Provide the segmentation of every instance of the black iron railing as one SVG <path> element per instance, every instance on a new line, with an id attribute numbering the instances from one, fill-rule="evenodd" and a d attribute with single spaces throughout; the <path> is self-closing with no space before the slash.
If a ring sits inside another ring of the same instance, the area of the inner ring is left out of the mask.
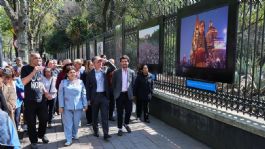
<path id="1" fill-rule="evenodd" d="M 186 0 L 179 3 L 179 5 L 172 5 L 162 8 L 157 5 L 149 8 L 154 12 L 152 17 L 164 15 L 164 41 L 163 46 L 164 52 L 163 69 L 163 73 L 159 74 L 155 83 L 156 88 L 168 92 L 182 96 L 188 97 L 189 99 L 212 104 L 216 106 L 225 108 L 260 118 L 265 118 L 265 50 L 265 46 L 264 42 L 265 38 L 265 2 L 260 0 L 243 0 L 239 1 L 238 23 L 237 36 L 236 63 L 235 79 L 234 84 L 221 83 L 217 83 L 218 87 L 217 93 L 212 93 L 194 89 L 187 88 L 185 85 L 185 80 L 186 78 L 175 75 L 176 46 L 176 40 L 177 12 L 178 8 L 182 8 L 195 3 L 200 2 L 200 0 Z M 127 54 L 131 59 L 131 67 L 136 69 L 137 65 L 137 43 L 138 37 L 136 23 L 143 23 L 138 21 L 130 22 L 125 21 L 123 24 L 122 33 L 123 49 L 122 54 Z M 119 54 L 115 53 L 114 38 L 114 34 L 107 34 L 104 38 L 104 51 L 107 56 L 117 59 Z M 59 58 L 72 58 L 83 57 L 81 56 L 71 57 L 71 50 L 73 54 L 73 48 L 64 53 L 59 53 Z M 85 50 L 89 51 L 89 44 Z"/>

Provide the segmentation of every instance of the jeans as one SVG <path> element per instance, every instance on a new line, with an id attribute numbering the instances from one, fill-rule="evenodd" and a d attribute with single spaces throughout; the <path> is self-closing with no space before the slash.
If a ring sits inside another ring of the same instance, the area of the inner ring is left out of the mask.
<path id="1" fill-rule="evenodd" d="M 21 107 L 17 107 L 19 108 L 16 108 L 15 113 L 15 118 L 16 128 L 18 128 L 18 126 L 20 122 L 20 121 Z"/>

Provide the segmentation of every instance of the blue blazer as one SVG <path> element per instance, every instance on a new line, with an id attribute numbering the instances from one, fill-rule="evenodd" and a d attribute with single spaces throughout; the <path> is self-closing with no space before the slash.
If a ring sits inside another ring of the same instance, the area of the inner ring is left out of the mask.
<path id="1" fill-rule="evenodd" d="M 78 79 L 74 80 L 76 82 L 72 83 L 66 79 L 65 79 L 61 81 L 59 88 L 58 95 L 59 103 L 59 107 L 63 108 L 67 110 L 78 110 L 82 109 L 87 106 L 87 103 L 86 90 L 82 80 Z"/>

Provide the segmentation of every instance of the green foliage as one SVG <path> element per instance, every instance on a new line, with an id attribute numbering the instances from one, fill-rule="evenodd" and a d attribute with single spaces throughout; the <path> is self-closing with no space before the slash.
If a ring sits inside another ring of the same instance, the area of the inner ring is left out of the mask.
<path id="1" fill-rule="evenodd" d="M 6 14 L 4 8 L 2 7 L 0 7 L 0 31 L 2 32 L 11 31 L 12 27 L 11 21 L 10 20 Z"/>
<path id="2" fill-rule="evenodd" d="M 12 31 L 12 27 L 11 22 L 8 16 L 7 16 L 5 11 L 3 7 L 0 6 L 0 33 L 2 37 L 3 49 L 4 52 L 6 52 L 10 50 L 12 43 L 13 40 L 12 39 L 13 35 L 11 31 Z"/>
<path id="3" fill-rule="evenodd" d="M 56 30 L 58 31 L 54 31 L 53 34 L 49 37 L 48 38 L 46 42 L 45 43 L 45 48 L 46 52 L 53 54 L 57 53 L 66 49 L 70 47 L 71 42 L 69 38 L 67 36 L 65 32 L 66 31 L 60 30 Z"/>
<path id="4" fill-rule="evenodd" d="M 93 34 L 90 32 L 89 31 L 89 27 L 87 22 L 84 18 L 80 17 L 77 17 L 71 20 L 69 25 L 67 26 L 66 31 L 68 38 L 71 39 L 72 43 L 76 44 L 80 44 L 81 42 L 85 41 L 85 40 L 89 34 Z"/>

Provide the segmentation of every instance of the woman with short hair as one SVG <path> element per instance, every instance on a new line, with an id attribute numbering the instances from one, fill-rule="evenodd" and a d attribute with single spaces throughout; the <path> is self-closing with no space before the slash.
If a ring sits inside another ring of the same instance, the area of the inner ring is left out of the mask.
<path id="1" fill-rule="evenodd" d="M 136 95 L 136 105 L 137 119 L 140 120 L 142 114 L 142 110 L 144 114 L 144 121 L 148 123 L 150 123 L 149 114 L 149 103 L 151 100 L 153 92 L 154 87 L 153 86 L 153 82 L 151 73 L 149 73 L 148 66 L 146 65 L 142 65 L 140 68 L 140 69 L 136 78 L 134 89 L 134 95 Z"/>
<path id="2" fill-rule="evenodd" d="M 86 110 L 87 109 L 87 105 L 86 90 L 83 81 L 77 78 L 76 73 L 75 67 L 73 66 L 68 66 L 66 69 L 67 79 L 62 80 L 59 87 L 58 97 L 59 101 L 59 112 L 62 113 L 62 118 L 64 126 L 64 131 L 66 139 L 65 147 L 66 146 L 68 146 L 72 144 L 72 139 L 78 139 L 78 136 L 77 136 L 79 124 L 81 118 L 82 110 Z"/>
<path id="3" fill-rule="evenodd" d="M 49 95 L 49 98 L 46 98 L 45 96 L 45 100 L 47 100 L 48 116 L 48 127 L 51 127 L 51 124 L 53 116 L 55 103 L 54 101 L 55 101 L 57 94 L 57 90 L 55 86 L 56 81 L 56 77 L 53 76 L 53 73 L 51 68 L 45 68 L 43 71 L 43 75 L 44 75 L 43 79 L 43 83 L 45 88 Z"/>

